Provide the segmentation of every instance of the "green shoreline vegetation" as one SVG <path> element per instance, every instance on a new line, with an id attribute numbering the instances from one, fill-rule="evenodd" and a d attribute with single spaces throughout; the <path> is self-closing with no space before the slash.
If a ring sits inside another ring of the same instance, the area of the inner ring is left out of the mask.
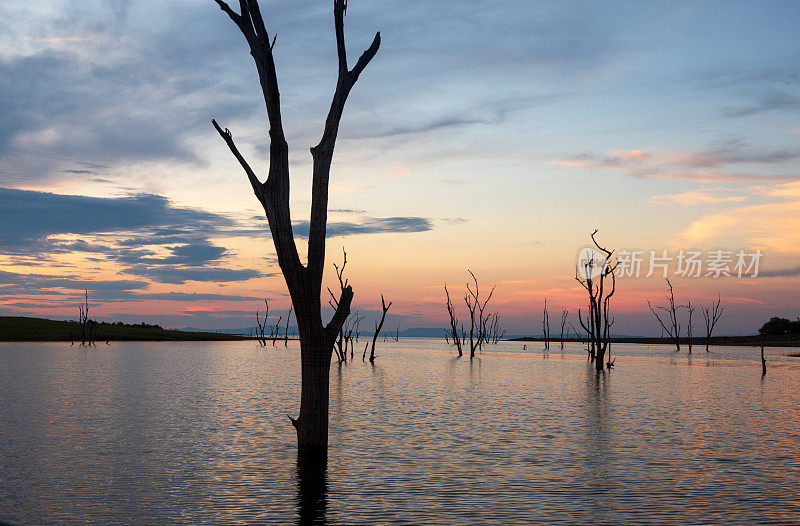
<path id="1" fill-rule="evenodd" d="M 118 341 L 225 341 L 248 340 L 247 336 L 207 332 L 188 332 L 177 330 L 167 330 L 157 325 L 98 322 L 90 320 L 89 323 L 94 325 L 92 334 L 95 342 Z M 81 331 L 80 324 L 75 321 L 62 321 L 28 317 L 12 317 L 0 316 L 0 341 L 7 342 L 43 342 L 50 341 L 79 342 L 81 338 Z"/>

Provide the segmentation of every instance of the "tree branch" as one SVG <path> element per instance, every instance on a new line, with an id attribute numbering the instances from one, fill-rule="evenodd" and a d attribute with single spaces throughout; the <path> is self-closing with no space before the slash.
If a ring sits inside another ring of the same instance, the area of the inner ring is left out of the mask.
<path id="1" fill-rule="evenodd" d="M 241 154 L 233 141 L 231 132 L 226 128 L 223 130 L 213 118 L 212 120 L 212 124 L 226 143 L 245 171 L 251 184 L 256 197 L 265 205 L 265 188 L 247 162 Z"/>
<path id="2" fill-rule="evenodd" d="M 344 33 L 344 15 L 346 8 L 346 0 L 334 0 L 334 19 L 336 34 L 339 71 L 336 89 L 332 99 L 323 134 L 319 143 L 311 149 L 313 160 L 312 201 L 308 243 L 308 270 L 314 280 L 321 278 L 324 267 L 325 247 L 330 169 L 340 122 L 347 98 L 359 75 L 378 51 L 380 44 L 379 32 L 369 49 L 360 57 L 353 71 L 347 71 L 346 47 Z"/>

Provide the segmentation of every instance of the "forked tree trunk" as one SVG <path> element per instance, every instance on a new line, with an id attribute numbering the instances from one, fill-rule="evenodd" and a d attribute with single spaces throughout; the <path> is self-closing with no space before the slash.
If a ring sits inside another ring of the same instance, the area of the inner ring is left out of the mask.
<path id="1" fill-rule="evenodd" d="M 257 68 L 269 122 L 269 169 L 266 182 L 262 183 L 235 145 L 230 130 L 222 128 L 212 120 L 214 126 L 246 173 L 255 194 L 265 210 L 280 266 L 290 294 L 298 326 L 301 351 L 301 403 L 298 419 L 291 419 L 297 431 L 299 453 L 316 453 L 327 449 L 328 427 L 329 368 L 334 341 L 349 313 L 353 292 L 350 286 L 343 287 L 334 316 L 327 325 L 322 325 L 320 297 L 324 266 L 330 170 L 340 121 L 348 95 L 362 72 L 378 51 L 381 33 L 376 34 L 371 46 L 360 56 L 353 69 L 348 69 L 344 32 L 344 18 L 347 2 L 343 0 L 334 0 L 334 21 L 338 60 L 338 79 L 321 140 L 311 151 L 313 161 L 311 211 L 309 226 L 307 266 L 301 263 L 293 234 L 289 202 L 289 152 L 282 124 L 280 97 L 273 53 L 275 38 L 271 39 L 266 29 L 257 0 L 239 0 L 240 12 L 236 12 L 223 0 L 214 0 L 237 26 L 246 39 Z"/>

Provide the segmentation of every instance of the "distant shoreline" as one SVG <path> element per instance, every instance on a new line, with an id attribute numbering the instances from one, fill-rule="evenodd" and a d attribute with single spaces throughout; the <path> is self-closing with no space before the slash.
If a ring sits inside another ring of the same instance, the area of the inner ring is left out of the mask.
<path id="1" fill-rule="evenodd" d="M 761 335 L 749 335 L 747 336 L 715 336 L 710 339 L 710 346 L 761 346 Z M 661 345 L 674 345 L 674 341 L 668 338 L 652 337 L 619 337 L 610 339 L 612 344 L 622 344 L 627 343 Z M 800 347 L 800 337 L 796 336 L 779 337 L 767 336 L 764 340 L 764 345 L 768 347 Z M 544 338 L 538 337 L 520 337 L 508 339 L 504 341 L 529 342 L 544 342 Z M 692 337 L 692 347 L 705 347 L 706 337 Z M 577 338 L 565 338 L 564 342 L 577 343 L 583 343 Z M 681 346 L 688 346 L 689 338 L 681 337 L 680 342 Z M 559 338 L 549 338 L 550 343 L 559 343 Z"/>
<path id="2" fill-rule="evenodd" d="M 28 317 L 9 317 L 1 316 L 0 321 L 0 342 L 80 342 L 80 327 L 78 323 L 73 321 L 62 321 Z M 94 342 L 119 341 L 241 341 L 256 339 L 247 336 L 231 334 L 204 332 L 186 332 L 178 330 L 169 330 L 152 326 L 141 327 L 130 325 L 118 325 L 106 323 L 96 325 L 94 336 Z"/>

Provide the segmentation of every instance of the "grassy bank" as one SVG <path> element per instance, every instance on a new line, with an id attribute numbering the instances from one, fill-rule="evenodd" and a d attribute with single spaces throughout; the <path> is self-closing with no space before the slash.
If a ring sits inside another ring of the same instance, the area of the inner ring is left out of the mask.
<path id="1" fill-rule="evenodd" d="M 81 333 L 79 323 L 72 321 L 58 321 L 45 319 L 25 317 L 0 317 L 0 341 L 79 341 Z M 98 323 L 94 333 L 96 342 L 115 341 L 223 341 L 242 340 L 247 338 L 236 335 L 201 332 L 186 332 L 175 330 L 167 330 L 152 326 L 143 327 L 132 325 L 121 325 L 105 323 Z"/>

